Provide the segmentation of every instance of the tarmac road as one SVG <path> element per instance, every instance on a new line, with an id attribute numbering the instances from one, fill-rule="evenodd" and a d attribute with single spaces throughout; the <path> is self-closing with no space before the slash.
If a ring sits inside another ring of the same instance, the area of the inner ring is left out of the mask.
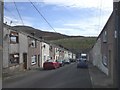
<path id="1" fill-rule="evenodd" d="M 72 63 L 68 65 L 66 65 L 57 69 L 51 70 L 37 70 L 33 72 L 31 72 L 26 75 L 22 75 L 21 77 L 11 78 L 3 81 L 3 88 L 92 88 L 92 85 L 89 73 L 89 70 L 87 69 L 79 69 L 76 67 L 76 63 Z"/>

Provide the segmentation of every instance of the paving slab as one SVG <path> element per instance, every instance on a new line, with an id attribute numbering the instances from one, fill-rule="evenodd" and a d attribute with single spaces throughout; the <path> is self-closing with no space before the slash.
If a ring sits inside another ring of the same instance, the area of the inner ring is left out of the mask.
<path id="1" fill-rule="evenodd" d="M 112 82 L 110 78 L 108 76 L 95 66 L 93 66 L 90 62 L 89 64 L 89 72 L 91 79 L 93 87 L 94 88 L 113 88 L 112 83 L 110 82 Z"/>

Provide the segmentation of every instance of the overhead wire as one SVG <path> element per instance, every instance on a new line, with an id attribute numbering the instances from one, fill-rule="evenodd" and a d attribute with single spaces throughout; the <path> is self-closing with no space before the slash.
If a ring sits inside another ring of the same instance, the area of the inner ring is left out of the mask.
<path id="1" fill-rule="evenodd" d="M 99 10 L 100 8 L 99 17 L 99 30 L 100 32 L 101 28 L 100 29 L 101 25 L 102 20 L 101 22 L 102 16 L 102 0 L 100 0 L 100 5 Z"/>
<path id="2" fill-rule="evenodd" d="M 15 19 L 17 20 L 16 16 L 6 7 L 4 5 L 4 9 L 10 13 L 14 18 Z"/>
<path id="3" fill-rule="evenodd" d="M 20 13 L 16 4 L 14 0 L 13 1 L 13 2 L 18 13 L 19 17 L 20 18 L 23 25 L 24 27 L 24 23 Z"/>
<path id="4" fill-rule="evenodd" d="M 12 23 L 14 23 L 15 25 L 17 25 L 15 22 L 18 22 L 18 20 L 14 14 L 6 7 L 4 6 L 4 9 L 7 11 L 13 16 L 13 19 L 10 19 L 10 18 L 4 16 L 5 19 L 9 20 L 9 21 L 12 21 Z M 14 21 L 13 19 L 15 19 Z M 15 21 L 15 20 L 17 20 Z"/>
<path id="5" fill-rule="evenodd" d="M 57 33 L 56 31 L 52 26 L 42 14 L 39 10 L 34 4 L 34 3 L 29 0 L 31 4 L 40 15 L 51 28 L 53 30 Z"/>

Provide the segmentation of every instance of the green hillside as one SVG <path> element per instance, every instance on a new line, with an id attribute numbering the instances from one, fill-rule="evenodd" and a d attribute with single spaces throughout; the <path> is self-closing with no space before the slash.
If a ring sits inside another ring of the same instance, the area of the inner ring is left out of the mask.
<path id="1" fill-rule="evenodd" d="M 79 52 L 88 52 L 90 48 L 94 45 L 96 41 L 96 37 L 79 37 L 75 38 L 67 38 L 58 40 L 54 40 L 50 42 L 60 45 L 61 45 L 76 53 Z"/>

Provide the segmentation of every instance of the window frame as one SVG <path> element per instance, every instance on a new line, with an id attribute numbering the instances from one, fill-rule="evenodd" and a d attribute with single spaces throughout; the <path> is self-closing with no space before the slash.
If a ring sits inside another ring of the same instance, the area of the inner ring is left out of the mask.
<path id="1" fill-rule="evenodd" d="M 10 34 L 10 44 L 15 44 L 19 43 L 19 34 L 20 33 L 11 31 Z M 15 38 L 15 40 L 14 40 L 11 38 Z"/>
<path id="2" fill-rule="evenodd" d="M 20 56 L 19 53 L 15 53 L 13 54 L 9 54 L 9 64 L 10 66 L 19 64 L 20 60 L 19 62 L 20 58 L 19 60 Z M 16 58 L 16 62 L 15 60 Z"/>
<path id="3" fill-rule="evenodd" d="M 103 43 L 107 43 L 107 31 L 104 31 L 103 34 Z"/>
<path id="4" fill-rule="evenodd" d="M 36 65 L 37 63 L 37 55 L 33 55 L 31 58 L 31 65 Z M 33 61 L 33 59 L 34 59 L 34 60 Z"/>
<path id="5" fill-rule="evenodd" d="M 37 40 L 36 39 L 32 39 L 31 42 L 31 47 L 37 48 Z"/>

